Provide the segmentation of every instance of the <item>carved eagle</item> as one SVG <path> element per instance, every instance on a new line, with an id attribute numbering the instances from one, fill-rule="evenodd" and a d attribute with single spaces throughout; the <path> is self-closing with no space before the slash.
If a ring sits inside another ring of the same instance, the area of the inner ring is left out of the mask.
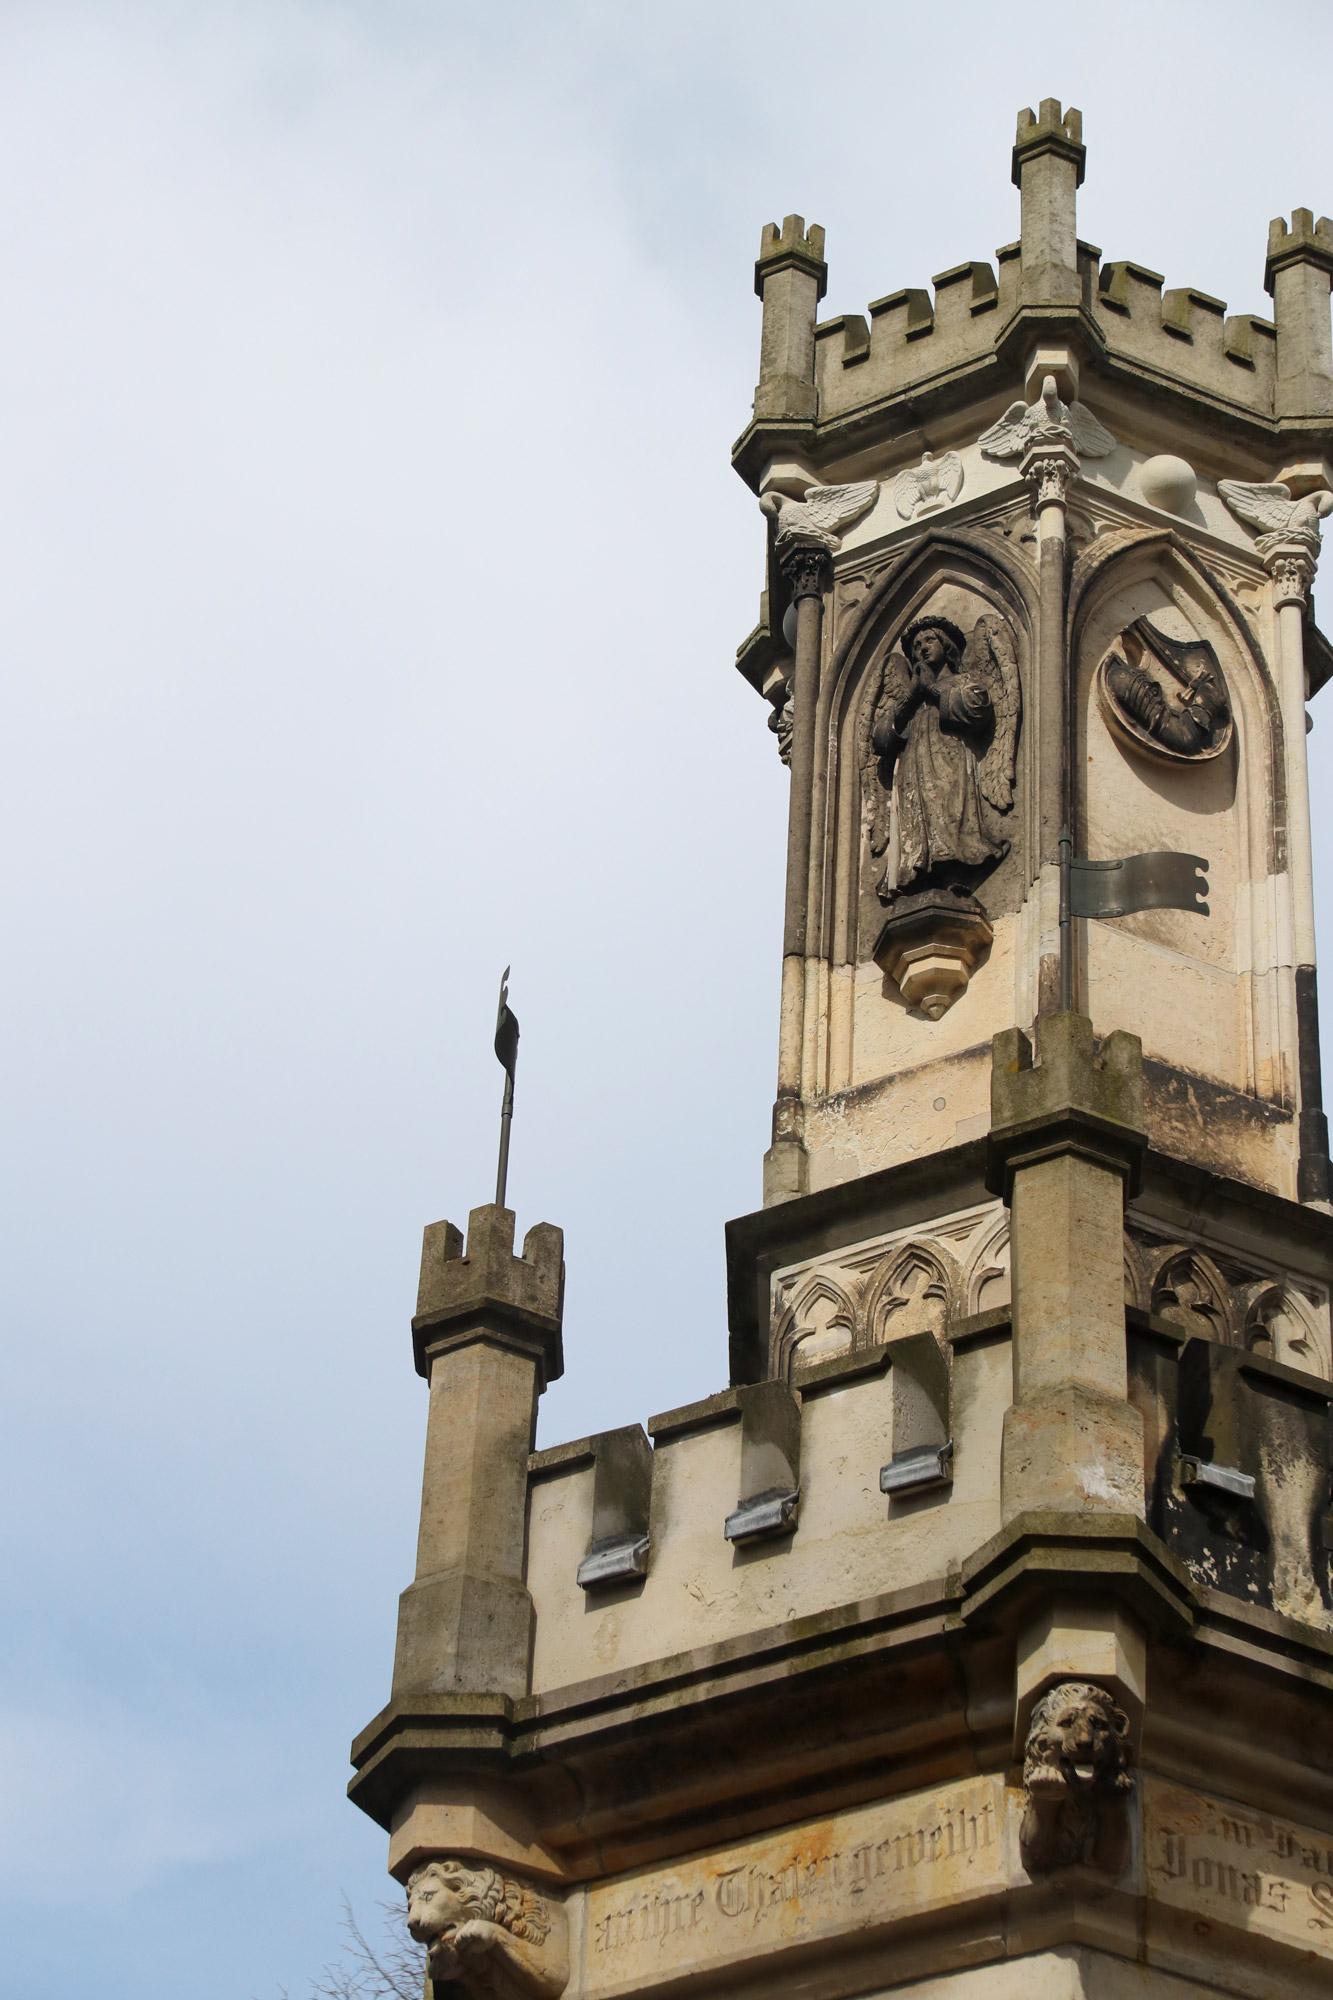
<path id="1" fill-rule="evenodd" d="M 840 545 L 840 531 L 865 514 L 877 499 L 879 488 L 878 479 L 833 486 L 811 485 L 805 489 L 804 498 L 799 501 L 774 489 L 760 498 L 760 509 L 776 521 L 776 541 L 779 560 L 794 547 L 820 547 L 833 555 Z"/>
<path id="2" fill-rule="evenodd" d="M 905 469 L 899 473 L 894 483 L 893 496 L 898 513 L 905 520 L 911 520 L 919 508 L 929 503 L 950 503 L 955 500 L 963 484 L 964 474 L 961 458 L 952 450 L 937 459 L 932 452 L 926 450 L 918 467 Z"/>
<path id="3" fill-rule="evenodd" d="M 1296 500 L 1286 482 L 1250 483 L 1221 478 L 1218 482 L 1218 491 L 1235 517 L 1265 534 L 1298 539 L 1317 551 L 1320 541 L 1320 520 L 1333 511 L 1333 494 L 1321 491 Z"/>
<path id="4" fill-rule="evenodd" d="M 1078 455 L 1093 458 L 1104 457 L 1116 448 L 1116 440 L 1080 401 L 1067 406 L 1060 400 L 1053 375 L 1044 377 L 1040 399 L 1029 406 L 1015 400 L 1000 419 L 980 436 L 979 444 L 983 455 L 1000 461 L 1020 457 L 1039 437 L 1068 434 Z"/>

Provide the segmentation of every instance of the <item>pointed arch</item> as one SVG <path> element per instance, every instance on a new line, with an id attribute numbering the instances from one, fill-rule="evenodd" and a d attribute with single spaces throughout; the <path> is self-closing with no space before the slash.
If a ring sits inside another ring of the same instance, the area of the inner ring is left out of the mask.
<path id="1" fill-rule="evenodd" d="M 947 1322 L 961 1315 L 965 1295 L 959 1268 L 953 1257 L 937 1242 L 917 1239 L 895 1246 L 873 1274 L 867 1287 L 858 1345 L 878 1346 L 909 1332 L 933 1331 L 942 1341 Z"/>
<path id="2" fill-rule="evenodd" d="M 776 1321 L 770 1343 L 770 1371 L 780 1379 L 789 1379 L 800 1360 L 827 1359 L 850 1350 L 857 1342 L 858 1317 L 854 1298 L 848 1290 L 826 1272 L 818 1271 L 807 1276 L 799 1285 Z"/>

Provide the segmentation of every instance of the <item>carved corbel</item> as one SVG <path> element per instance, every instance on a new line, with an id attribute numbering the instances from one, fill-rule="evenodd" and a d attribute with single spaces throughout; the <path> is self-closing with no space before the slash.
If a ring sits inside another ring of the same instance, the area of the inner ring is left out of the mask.
<path id="1" fill-rule="evenodd" d="M 414 1940 L 427 1945 L 429 1981 L 461 1986 L 473 2000 L 558 2000 L 569 1978 L 568 1929 L 564 1905 L 554 1897 L 543 1896 L 514 1877 L 455 1856 L 439 1855 L 416 1869 L 407 1882 L 408 1928 Z"/>
<path id="2" fill-rule="evenodd" d="M 1092 1682 L 1070 1681 L 1056 1684 L 1034 1705 L 1026 1741 L 1024 1765 L 1025 1811 L 1019 1836 L 1024 1865 L 1031 1875 L 1073 1865 L 1093 1866 L 1111 1875 L 1120 1873 L 1127 1859 L 1129 1836 L 1125 1803 L 1130 1787 L 1130 1720 L 1105 1689 Z"/>

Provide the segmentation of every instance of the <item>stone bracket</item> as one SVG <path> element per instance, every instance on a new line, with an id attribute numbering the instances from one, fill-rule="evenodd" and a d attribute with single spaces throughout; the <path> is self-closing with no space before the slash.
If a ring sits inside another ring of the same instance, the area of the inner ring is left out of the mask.
<path id="1" fill-rule="evenodd" d="M 647 1575 L 649 1563 L 653 1452 L 647 1435 L 638 1424 L 601 1433 L 588 1441 L 594 1460 L 592 1526 L 588 1548 L 577 1570 L 577 1583 L 585 1590 Z"/>

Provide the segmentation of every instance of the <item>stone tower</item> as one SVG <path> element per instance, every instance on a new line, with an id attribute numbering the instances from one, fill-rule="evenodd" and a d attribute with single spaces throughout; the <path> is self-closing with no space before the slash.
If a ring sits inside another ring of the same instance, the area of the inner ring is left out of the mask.
<path id="1" fill-rule="evenodd" d="M 413 1348 L 430 1397 L 417 1577 L 403 1595 L 391 1701 L 354 1744 L 353 1798 L 389 1831 L 389 1861 L 430 1950 L 433 1999 L 592 2000 L 698 1993 L 968 2000 L 1325 1995 L 1333 1988 L 1333 1523 L 1327 1130 L 1320 1100 L 1305 704 L 1333 669 L 1309 599 L 1323 515 L 1333 507 L 1332 225 L 1301 209 L 1269 230 L 1266 320 L 1081 242 L 1075 204 L 1086 161 L 1079 114 L 1050 100 L 1017 119 L 1018 240 L 823 323 L 824 232 L 794 216 L 762 233 L 760 384 L 734 459 L 769 527 L 767 591 L 737 664 L 764 698 L 791 783 L 777 1095 L 762 1209 L 728 1225 L 730 1387 L 637 1425 L 533 1452 L 536 1398 L 561 1368 L 562 1237 L 542 1224 L 514 1255 L 512 1213 L 493 1207 L 427 1230 Z M 1162 893 L 1176 855 L 1206 863 L 1207 910 Z"/>

